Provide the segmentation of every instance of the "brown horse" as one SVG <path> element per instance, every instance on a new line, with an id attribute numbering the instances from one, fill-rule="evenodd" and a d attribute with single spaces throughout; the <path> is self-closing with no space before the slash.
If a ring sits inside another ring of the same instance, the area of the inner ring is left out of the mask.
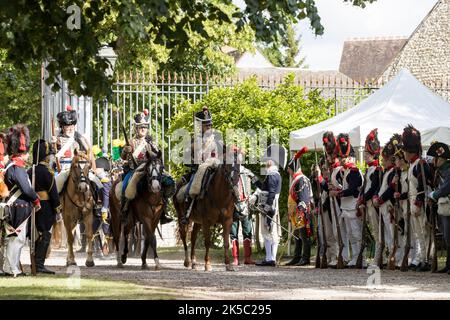
<path id="1" fill-rule="evenodd" d="M 93 259 L 93 210 L 94 202 L 93 193 L 88 178 L 90 168 L 91 168 L 89 156 L 83 152 L 75 150 L 66 185 L 60 197 L 63 210 L 63 218 L 65 227 L 67 231 L 68 254 L 67 259 L 67 265 L 77 265 L 74 258 L 73 245 L 74 240 L 73 231 L 81 217 L 85 226 L 86 237 L 88 245 L 87 256 L 85 263 L 87 267 L 92 267 L 95 265 Z"/>
<path id="2" fill-rule="evenodd" d="M 128 238 L 133 226 L 138 222 L 142 223 L 145 235 L 144 246 L 141 255 L 142 265 L 142 269 L 149 269 L 146 262 L 147 252 L 150 244 L 154 254 L 155 270 L 162 269 L 157 255 L 155 230 L 158 224 L 163 208 L 163 202 L 162 185 L 161 183 L 163 166 L 159 157 L 151 157 L 146 164 L 144 168 L 145 172 L 145 183 L 142 183 L 137 195 L 129 204 L 129 212 L 126 223 L 123 225 L 121 220 L 120 201 L 116 195 L 115 189 L 120 180 L 116 180 L 113 184 L 110 194 L 110 200 L 111 224 L 117 257 L 117 266 L 122 267 L 126 263 L 128 252 Z M 123 254 L 119 254 L 123 244 Z"/>
<path id="3" fill-rule="evenodd" d="M 205 241 L 205 271 L 212 271 L 209 249 L 211 245 L 211 227 L 217 224 L 221 224 L 223 232 L 224 252 L 226 271 L 234 271 L 233 267 L 230 263 L 229 252 L 229 235 L 233 221 L 234 205 L 234 197 L 232 189 L 233 184 L 231 173 L 235 170 L 239 170 L 238 165 L 226 164 L 220 164 L 215 171 L 205 196 L 201 199 L 195 199 L 189 219 L 189 221 L 194 223 L 191 235 L 191 254 L 189 259 L 186 239 L 187 233 L 187 225 L 182 225 L 181 220 L 187 209 L 187 202 L 177 202 L 177 195 L 173 196 L 173 202 L 178 216 L 180 237 L 183 243 L 185 254 L 184 266 L 189 268 L 196 269 L 195 245 L 198 232 L 202 229 Z M 181 188 L 181 181 L 177 182 L 177 194 Z"/>

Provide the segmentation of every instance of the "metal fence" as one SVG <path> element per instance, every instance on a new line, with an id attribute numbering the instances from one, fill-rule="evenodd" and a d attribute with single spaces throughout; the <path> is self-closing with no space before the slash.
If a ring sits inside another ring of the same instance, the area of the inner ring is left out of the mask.
<path id="1" fill-rule="evenodd" d="M 64 81 L 62 81 L 62 91 L 54 93 L 46 87 L 43 88 L 43 122 L 45 137 L 48 138 L 50 133 L 50 116 L 62 110 L 67 104 L 71 104 L 79 112 L 78 130 L 90 137 L 92 142 L 112 154 L 113 140 L 123 138 L 120 125 L 125 124 L 126 130 L 130 135 L 134 115 L 138 112 L 148 108 L 151 122 L 151 134 L 158 144 L 164 151 L 164 160 L 170 160 L 171 142 L 167 133 L 170 128 L 171 119 L 180 104 L 186 101 L 195 102 L 200 99 L 211 90 L 218 87 L 231 87 L 248 79 L 250 77 L 233 77 L 223 78 L 216 76 L 207 76 L 190 74 L 180 74 L 164 72 L 158 75 L 151 75 L 138 72 L 119 75 L 117 81 L 113 87 L 113 99 L 109 101 L 94 101 L 90 98 L 72 96 L 67 90 Z M 365 98 L 384 85 L 386 81 L 381 81 L 361 84 L 342 77 L 303 78 L 295 77 L 294 84 L 304 87 L 305 95 L 312 90 L 319 90 L 322 97 L 334 100 L 328 113 L 338 114 L 355 106 Z M 257 77 L 257 81 L 260 87 L 266 90 L 272 90 L 278 85 L 284 82 L 284 77 Z M 450 102 L 450 84 L 443 82 L 424 84 Z"/>

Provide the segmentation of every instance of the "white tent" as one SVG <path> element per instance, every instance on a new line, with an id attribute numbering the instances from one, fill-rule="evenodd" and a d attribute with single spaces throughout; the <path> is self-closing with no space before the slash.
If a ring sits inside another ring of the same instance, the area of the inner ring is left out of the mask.
<path id="1" fill-rule="evenodd" d="M 372 129 L 378 128 L 378 136 L 383 146 L 394 133 L 401 133 L 404 127 L 411 124 L 426 135 L 423 142 L 424 146 L 435 140 L 450 143 L 450 104 L 441 97 L 434 93 L 421 83 L 404 68 L 388 83 L 355 107 L 330 119 L 311 126 L 294 131 L 290 133 L 290 150 L 298 150 L 306 145 L 310 149 L 314 149 L 314 143 L 318 148 L 322 148 L 322 137 L 324 132 L 333 131 L 336 135 L 340 133 L 349 133 L 351 143 L 356 149 L 364 146 L 366 137 Z M 439 132 L 439 138 L 433 137 Z"/>

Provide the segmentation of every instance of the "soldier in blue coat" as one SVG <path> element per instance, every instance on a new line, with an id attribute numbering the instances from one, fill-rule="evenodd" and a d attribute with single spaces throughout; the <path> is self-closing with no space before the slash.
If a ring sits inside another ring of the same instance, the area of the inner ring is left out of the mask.
<path id="1" fill-rule="evenodd" d="M 20 260 L 21 251 L 26 242 L 27 228 L 27 224 L 32 212 L 33 205 L 37 211 L 41 209 L 40 200 L 37 194 L 33 189 L 25 168 L 26 163 L 29 157 L 29 133 L 28 128 L 24 125 L 18 124 L 10 128 L 7 137 L 8 152 L 10 159 L 6 166 L 5 177 L 5 183 L 10 191 L 10 195 L 6 200 L 8 205 L 7 216 L 5 220 L 6 242 L 4 266 L 3 269 L 6 275 L 11 275 L 15 277 L 25 275 L 21 269 Z"/>
<path id="2" fill-rule="evenodd" d="M 61 207 L 57 188 L 54 177 L 54 173 L 50 166 L 50 155 L 55 153 L 50 144 L 41 139 L 36 141 L 33 145 L 33 165 L 35 165 L 35 184 L 34 188 L 40 199 L 41 209 L 36 212 L 36 228 L 38 232 L 35 247 L 35 256 L 37 273 L 54 274 L 54 272 L 47 269 L 44 265 L 47 251 L 51 241 L 51 229 L 56 220 L 57 214 L 61 212 Z M 28 174 L 31 181 L 32 179 L 33 169 L 29 169 Z"/>

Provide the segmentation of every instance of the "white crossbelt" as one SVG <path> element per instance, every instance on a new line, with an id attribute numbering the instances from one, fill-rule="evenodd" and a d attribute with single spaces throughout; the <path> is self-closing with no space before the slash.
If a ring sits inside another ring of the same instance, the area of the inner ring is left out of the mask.
<path id="1" fill-rule="evenodd" d="M 64 154 L 72 145 L 75 141 L 76 140 L 72 137 L 70 137 L 62 147 L 56 155 L 56 157 L 60 158 L 64 156 Z"/>

